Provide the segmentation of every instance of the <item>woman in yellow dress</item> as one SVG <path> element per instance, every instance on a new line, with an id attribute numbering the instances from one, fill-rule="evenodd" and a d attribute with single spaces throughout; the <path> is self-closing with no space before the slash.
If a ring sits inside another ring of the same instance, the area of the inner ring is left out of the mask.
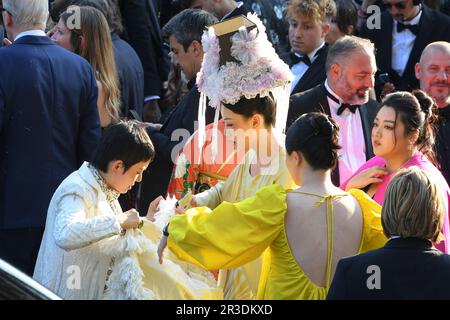
<path id="1" fill-rule="evenodd" d="M 342 258 L 382 247 L 387 240 L 383 234 L 380 216 L 381 207 L 360 190 L 351 190 L 347 193 L 334 186 L 331 181 L 331 171 L 336 164 L 338 157 L 338 127 L 330 117 L 317 113 L 310 113 L 302 116 L 289 128 L 286 140 L 287 159 L 286 165 L 295 183 L 301 187 L 292 191 L 287 191 L 278 184 L 270 185 L 259 190 L 256 195 L 238 203 L 232 203 L 225 201 L 213 210 L 203 207 L 190 209 L 185 214 L 172 217 L 159 246 L 158 253 L 162 263 L 162 253 L 167 243 L 172 252 L 179 258 L 209 270 L 234 268 L 246 264 L 264 253 L 262 273 L 257 295 L 257 299 L 325 299 L 338 262 Z"/>

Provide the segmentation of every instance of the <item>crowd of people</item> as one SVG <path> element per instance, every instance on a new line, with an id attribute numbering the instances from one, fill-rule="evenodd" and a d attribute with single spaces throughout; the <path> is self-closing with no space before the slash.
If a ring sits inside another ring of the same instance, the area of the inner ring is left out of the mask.
<path id="1" fill-rule="evenodd" d="M 450 3 L 445 0 L 246 0 L 2 0 L 3 43 L 0 49 L 0 162 L 0 257 L 65 299 L 175 299 L 186 298 L 241 299 L 450 299 Z M 78 270 L 79 280 L 73 283 L 74 270 Z"/>

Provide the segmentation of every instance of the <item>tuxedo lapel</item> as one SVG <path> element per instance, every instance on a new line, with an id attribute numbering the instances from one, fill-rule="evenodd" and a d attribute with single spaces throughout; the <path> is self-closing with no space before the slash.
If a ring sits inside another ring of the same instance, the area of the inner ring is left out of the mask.
<path id="1" fill-rule="evenodd" d="M 314 81 L 320 71 L 321 67 L 320 64 L 316 63 L 318 61 L 314 61 L 314 63 L 310 66 L 297 84 L 296 86 L 292 92 L 295 93 L 301 92 L 306 90 L 304 88 L 309 84 L 316 81 Z"/>
<path id="2" fill-rule="evenodd" d="M 374 156 L 372 144 L 371 137 L 372 128 L 374 119 L 378 110 L 378 103 L 370 99 L 366 104 L 362 105 L 359 109 L 363 130 L 365 144 L 366 156 L 366 160 L 368 160 Z"/>
<path id="3" fill-rule="evenodd" d="M 326 77 L 325 68 L 325 61 L 327 56 L 328 48 L 326 44 L 325 45 L 326 47 L 320 53 L 302 77 L 292 92 L 295 93 L 302 92 L 310 89 L 318 84 L 324 82 Z M 292 59 L 288 55 L 289 63 L 290 67 L 292 67 Z"/>
<path id="4" fill-rule="evenodd" d="M 322 110 L 312 110 L 315 112 L 319 111 L 331 116 L 331 113 L 330 108 L 328 102 L 325 85 L 323 84 L 322 84 L 318 87 L 317 94 L 317 100 L 319 104 L 319 108 Z"/>
<path id="5" fill-rule="evenodd" d="M 380 70 L 388 71 L 392 69 L 392 38 L 393 26 L 394 22 L 390 14 L 386 12 L 382 16 L 382 20 L 381 25 L 385 27 L 384 31 L 379 33 L 380 37 L 376 43 L 377 47 L 378 66 Z"/>
<path id="6" fill-rule="evenodd" d="M 431 21 L 429 9 L 424 5 L 422 11 L 422 16 L 419 23 L 419 32 L 414 42 L 413 48 L 409 57 L 405 70 L 404 75 L 408 74 L 414 69 L 416 61 L 419 61 L 424 47 L 429 43 L 429 38 L 433 31 L 432 21 Z"/>

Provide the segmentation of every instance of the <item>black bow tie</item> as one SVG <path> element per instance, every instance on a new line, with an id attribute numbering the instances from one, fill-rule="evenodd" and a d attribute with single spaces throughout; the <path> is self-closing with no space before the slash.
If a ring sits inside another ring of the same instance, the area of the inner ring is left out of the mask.
<path id="1" fill-rule="evenodd" d="M 351 105 L 346 103 L 342 103 L 344 104 L 341 104 L 337 111 L 337 115 L 341 115 L 343 113 L 345 109 L 349 109 L 350 112 L 355 113 L 359 106 L 361 105 Z"/>
<path id="2" fill-rule="evenodd" d="M 290 51 L 290 56 L 292 63 L 292 65 L 299 64 L 297 63 L 304 62 L 307 66 L 311 66 L 312 63 L 308 55 L 301 56 L 301 57 L 296 54 L 297 53 L 291 52 Z M 315 57 L 319 56 L 325 49 L 327 45 L 328 44 L 324 44 L 319 50 L 318 49 L 314 56 Z"/>
<path id="3" fill-rule="evenodd" d="M 297 63 L 304 62 L 307 66 L 311 66 L 311 61 L 307 55 L 301 56 L 301 57 L 297 55 L 293 52 L 292 53 L 291 51 L 290 56 L 292 63 L 292 65 L 299 64 Z"/>
<path id="4" fill-rule="evenodd" d="M 416 37 L 419 32 L 419 25 L 410 25 L 404 24 L 400 22 L 397 22 L 397 32 L 399 33 L 403 31 L 404 30 L 409 29 Z"/>
<path id="5" fill-rule="evenodd" d="M 341 115 L 344 111 L 345 109 L 349 109 L 352 113 L 355 113 L 358 107 L 360 107 L 360 105 L 351 105 L 346 103 L 342 103 L 341 105 L 339 100 L 339 99 L 332 94 L 327 90 L 326 91 L 326 95 L 332 100 L 338 104 L 340 104 L 340 105 L 340 106 L 337 111 L 337 115 Z"/>

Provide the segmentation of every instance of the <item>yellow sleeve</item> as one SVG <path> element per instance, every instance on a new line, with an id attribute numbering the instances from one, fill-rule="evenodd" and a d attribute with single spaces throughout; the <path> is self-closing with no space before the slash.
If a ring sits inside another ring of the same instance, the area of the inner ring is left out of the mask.
<path id="1" fill-rule="evenodd" d="M 363 218 L 363 232 L 360 250 L 359 249 L 359 253 L 362 253 L 373 250 L 383 247 L 388 240 L 384 234 L 381 221 L 381 206 L 370 198 L 368 195 L 361 190 L 357 189 L 352 189 L 347 192 L 356 198 L 362 210 Z"/>
<path id="2" fill-rule="evenodd" d="M 286 209 L 286 193 L 283 187 L 279 185 L 273 185 L 260 189 L 254 196 L 237 203 L 224 202 L 212 211 L 204 207 L 190 209 L 185 214 L 172 217 L 170 222 L 168 244 L 171 251 L 179 258 L 209 270 L 226 269 L 237 267 L 249 262 L 259 257 L 278 235 L 283 228 Z"/>

